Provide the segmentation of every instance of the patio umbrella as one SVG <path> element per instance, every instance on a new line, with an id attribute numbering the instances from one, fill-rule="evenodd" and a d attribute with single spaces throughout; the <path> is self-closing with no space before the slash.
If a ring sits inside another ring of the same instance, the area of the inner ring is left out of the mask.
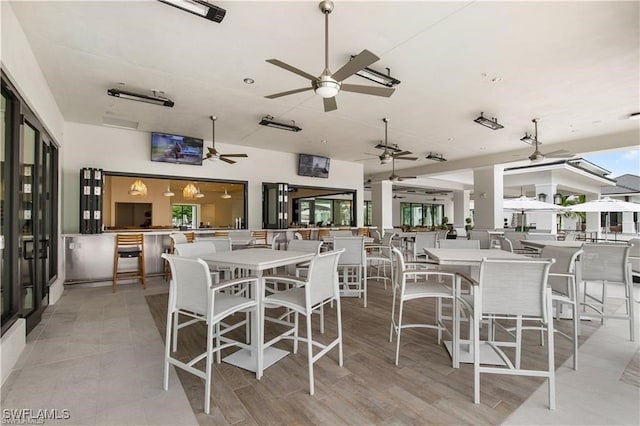
<path id="1" fill-rule="evenodd" d="M 535 198 L 529 198 L 525 196 L 521 196 L 514 199 L 504 199 L 503 204 L 503 208 L 507 210 L 520 212 L 524 216 L 522 224 L 522 230 L 524 230 L 524 220 L 526 212 L 538 211 L 539 212 L 558 212 L 566 210 L 565 207 L 541 201 Z"/>
<path id="2" fill-rule="evenodd" d="M 613 199 L 609 197 L 598 199 L 578 204 L 568 207 L 568 211 L 581 212 L 640 212 L 640 204 L 636 203 L 626 202 L 621 200 Z M 606 217 L 605 236 L 606 241 L 609 225 L 609 216 L 608 213 Z"/>

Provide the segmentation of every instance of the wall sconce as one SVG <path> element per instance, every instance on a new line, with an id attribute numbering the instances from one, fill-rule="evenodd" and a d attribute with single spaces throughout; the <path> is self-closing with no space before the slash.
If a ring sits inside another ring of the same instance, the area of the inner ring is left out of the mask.
<path id="1" fill-rule="evenodd" d="M 542 193 L 541 193 L 537 195 L 538 200 L 542 202 L 546 202 L 547 196 L 546 194 Z"/>
<path id="2" fill-rule="evenodd" d="M 556 205 L 561 205 L 562 203 L 562 198 L 563 198 L 562 194 L 558 193 L 555 193 L 553 197 L 553 203 Z"/>
<path id="3" fill-rule="evenodd" d="M 128 194 L 134 196 L 145 197 L 147 194 L 147 188 L 145 184 L 139 179 L 136 179 L 132 184 L 129 191 L 128 190 Z"/>

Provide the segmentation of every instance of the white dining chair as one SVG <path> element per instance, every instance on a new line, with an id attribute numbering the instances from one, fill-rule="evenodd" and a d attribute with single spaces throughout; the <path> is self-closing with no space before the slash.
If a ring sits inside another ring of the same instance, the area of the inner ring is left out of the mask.
<path id="1" fill-rule="evenodd" d="M 598 317 L 603 325 L 606 318 L 617 319 L 623 319 L 629 321 L 630 340 L 635 342 L 635 324 L 632 281 L 628 265 L 630 250 L 632 246 L 628 244 L 586 243 L 583 247 L 583 253 L 581 258 L 583 290 L 582 295 L 583 317 Z M 622 284 L 624 293 L 622 297 L 625 308 L 625 314 L 620 314 L 608 312 L 608 299 L 618 297 L 609 295 L 608 286 L 612 283 Z M 599 295 L 588 291 L 595 286 L 600 288 Z"/>
<path id="2" fill-rule="evenodd" d="M 258 352 L 256 348 L 239 341 L 234 340 L 228 336 L 229 332 L 241 327 L 248 327 L 249 323 L 246 319 L 224 327 L 220 327 L 223 320 L 238 312 L 246 312 L 257 309 L 256 288 L 259 281 L 253 276 L 212 284 L 208 266 L 203 260 L 180 257 L 175 255 L 161 254 L 169 262 L 172 274 L 169 289 L 165 342 L 163 388 L 167 392 L 169 383 L 169 366 L 173 365 L 205 380 L 204 412 L 209 415 L 211 402 L 212 372 L 213 355 L 217 355 L 217 362 L 220 362 L 220 351 L 229 347 L 236 346 Z M 180 324 L 180 328 L 199 322 L 205 321 L 207 330 L 206 334 L 205 351 L 187 361 L 171 355 L 172 332 L 181 315 L 191 319 Z M 240 285 L 254 287 L 252 293 L 254 297 L 250 298 L 222 292 L 223 290 Z M 204 370 L 195 366 L 204 359 Z M 258 354 L 259 360 L 262 354 Z"/>
<path id="3" fill-rule="evenodd" d="M 339 283 L 342 297 L 349 296 L 356 296 L 364 299 L 364 307 L 367 307 L 366 260 L 366 256 L 364 248 L 364 237 L 335 237 L 333 243 L 334 250 L 340 250 L 344 249 L 344 253 L 340 257 L 338 265 L 338 271 Z"/>
<path id="4" fill-rule="evenodd" d="M 576 262 L 578 258 L 582 253 L 582 248 L 578 248 L 545 246 L 542 250 L 540 257 L 546 259 L 553 259 L 556 261 L 551 266 L 548 278 L 548 285 L 552 290 L 552 302 L 555 306 L 556 318 L 561 318 L 562 309 L 566 304 L 570 307 L 572 314 L 572 335 L 563 332 L 556 327 L 554 331 L 572 342 L 573 350 L 573 369 L 577 371 L 578 365 L 578 338 L 580 335 L 580 317 L 579 310 L 578 289 L 576 275 Z"/>
<path id="5" fill-rule="evenodd" d="M 483 259 L 480 268 L 479 281 L 475 283 L 472 295 L 461 296 L 467 306 L 471 309 L 472 325 L 471 335 L 473 348 L 474 372 L 474 403 L 480 404 L 480 374 L 522 375 L 548 378 L 549 409 L 555 409 L 555 378 L 553 322 L 551 299 L 551 289 L 547 287 L 547 278 L 553 260 L 544 259 L 511 260 Z M 524 321 L 539 321 L 545 327 L 547 339 L 546 345 L 547 361 L 546 369 L 522 369 L 520 363 L 520 354 L 522 350 L 522 329 Z M 504 320 L 516 320 L 515 340 L 503 341 L 497 339 L 495 333 L 490 333 L 487 341 L 483 343 L 496 353 L 506 366 L 488 366 L 481 364 L 480 331 L 483 320 L 495 321 Z M 515 362 L 502 348 L 516 349 Z"/>
<path id="6" fill-rule="evenodd" d="M 491 236 L 487 230 L 471 230 L 469 234 L 469 240 L 476 240 L 480 241 L 480 249 L 487 249 L 491 248 Z"/>
<path id="7" fill-rule="evenodd" d="M 264 347 L 266 348 L 283 339 L 293 339 L 293 353 L 297 353 L 299 340 L 307 343 L 307 357 L 309 377 L 309 393 L 314 396 L 314 363 L 320 358 L 336 347 L 338 348 L 338 363 L 342 368 L 343 362 L 343 353 L 340 294 L 338 282 L 338 262 L 343 250 L 335 250 L 316 255 L 309 263 L 308 277 L 280 277 L 280 280 L 285 280 L 291 284 L 287 290 L 265 296 L 262 306 L 260 335 L 264 336 L 265 309 L 283 307 L 294 312 L 294 322 L 287 331 L 264 343 Z M 337 337 L 326 344 L 313 339 L 311 317 L 314 312 L 321 312 L 326 305 L 334 302 L 336 313 Z M 306 337 L 300 337 L 298 331 L 298 318 L 300 314 L 306 317 Z M 314 348 L 320 349 L 314 353 Z M 272 278 L 267 276 L 267 280 Z"/>
<path id="8" fill-rule="evenodd" d="M 630 274 L 632 282 L 640 282 L 640 238 L 632 238 L 628 242 L 631 246 L 629 253 L 629 260 Z M 640 298 L 634 300 L 638 303 L 640 303 Z M 638 280 L 634 279 L 638 278 Z M 633 289 L 633 283 L 632 286 Z"/>
<path id="9" fill-rule="evenodd" d="M 434 232 L 416 232 L 413 243 L 411 245 L 411 249 L 409 254 L 408 259 L 415 261 L 426 256 L 424 252 L 424 248 L 436 248 L 438 239 L 438 232 L 432 231 Z"/>
<path id="10" fill-rule="evenodd" d="M 392 242 L 396 233 L 386 232 L 380 243 L 366 244 L 365 247 L 367 274 L 366 273 L 367 280 L 373 279 L 378 280 L 382 280 L 386 290 L 387 281 L 393 282 L 393 271 Z M 374 232 L 379 235 L 378 231 Z"/>
<path id="11" fill-rule="evenodd" d="M 395 334 L 396 342 L 395 365 L 399 364 L 400 344 L 402 330 L 410 328 L 425 328 L 437 330 L 438 344 L 440 344 L 443 331 L 450 332 L 443 322 L 442 311 L 442 300 L 447 298 L 452 304 L 454 313 L 458 308 L 455 296 L 456 274 L 434 269 L 432 263 L 415 261 L 405 262 L 402 252 L 394 247 L 392 251 L 395 265 L 394 269 L 393 294 L 389 340 L 391 343 Z M 404 304 L 409 302 L 419 300 L 425 303 L 424 299 L 436 299 L 435 322 L 430 324 L 424 323 L 403 323 Z M 453 341 L 454 348 L 458 343 L 457 334 L 453 334 Z"/>

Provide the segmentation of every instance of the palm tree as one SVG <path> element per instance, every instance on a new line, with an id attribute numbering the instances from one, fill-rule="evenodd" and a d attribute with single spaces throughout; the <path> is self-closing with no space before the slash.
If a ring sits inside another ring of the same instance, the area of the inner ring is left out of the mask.
<path id="1" fill-rule="evenodd" d="M 566 207 L 574 205 L 583 203 L 586 201 L 586 197 L 583 193 L 579 195 L 574 195 L 562 196 L 561 206 Z M 586 221 L 586 213 L 580 212 L 566 211 L 558 214 L 560 229 L 561 231 L 563 228 L 562 222 L 563 218 L 578 218 L 581 224 Z"/>

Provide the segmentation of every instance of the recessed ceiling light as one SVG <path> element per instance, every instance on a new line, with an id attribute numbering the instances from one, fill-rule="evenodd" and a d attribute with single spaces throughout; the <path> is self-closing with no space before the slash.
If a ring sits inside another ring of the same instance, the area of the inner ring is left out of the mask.
<path id="1" fill-rule="evenodd" d="M 635 120 L 639 120 L 640 118 L 640 112 L 634 112 L 629 115 L 628 119 Z"/>
<path id="2" fill-rule="evenodd" d="M 504 79 L 501 76 L 497 76 L 493 78 L 490 80 L 494 83 L 500 82 Z"/>
<path id="3" fill-rule="evenodd" d="M 449 137 L 447 140 L 450 142 L 454 141 L 454 137 Z"/>
<path id="4" fill-rule="evenodd" d="M 486 147 L 479 147 L 479 150 L 486 150 Z"/>
<path id="5" fill-rule="evenodd" d="M 244 83 L 249 84 L 254 84 L 255 82 L 255 80 L 251 78 L 244 78 L 243 81 Z"/>
<path id="6" fill-rule="evenodd" d="M 327 143 L 327 140 L 324 140 L 324 139 L 319 142 L 323 143 Z"/>

